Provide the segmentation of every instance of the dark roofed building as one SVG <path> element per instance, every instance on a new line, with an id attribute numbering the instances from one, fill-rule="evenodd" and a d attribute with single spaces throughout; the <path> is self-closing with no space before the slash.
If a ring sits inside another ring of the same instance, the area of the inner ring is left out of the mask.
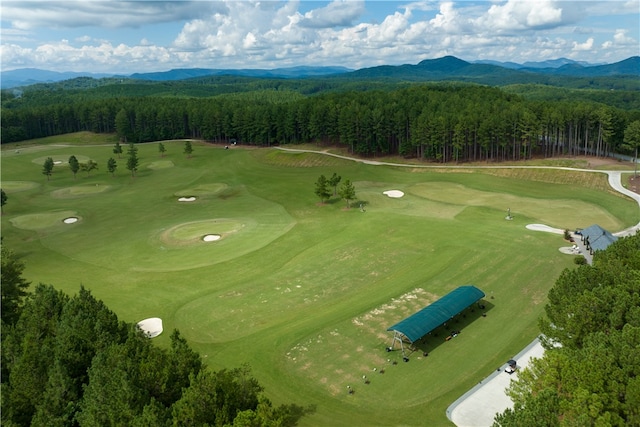
<path id="1" fill-rule="evenodd" d="M 458 287 L 443 297 L 417 312 L 387 329 L 394 332 L 392 346 L 388 348 L 393 349 L 393 343 L 399 342 L 404 353 L 403 338 L 412 343 L 418 340 L 435 329 L 452 319 L 464 310 L 481 299 L 485 296 L 484 292 L 472 285 Z"/>
<path id="2" fill-rule="evenodd" d="M 604 250 L 613 243 L 619 239 L 608 231 L 596 224 L 582 230 L 581 231 L 581 240 L 587 249 L 592 254 L 599 250 Z"/>

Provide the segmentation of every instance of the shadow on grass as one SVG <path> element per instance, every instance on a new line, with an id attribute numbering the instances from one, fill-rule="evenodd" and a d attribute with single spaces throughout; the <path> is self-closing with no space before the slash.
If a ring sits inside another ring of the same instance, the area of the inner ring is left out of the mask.
<path id="1" fill-rule="evenodd" d="M 281 405 L 275 409 L 279 413 L 280 417 L 282 426 L 291 427 L 297 426 L 300 419 L 305 416 L 312 414 L 316 412 L 316 405 L 311 404 L 305 407 L 293 404 L 287 405 Z"/>
<path id="2" fill-rule="evenodd" d="M 438 327 L 429 333 L 413 343 L 404 340 L 404 346 L 406 358 L 410 358 L 412 354 L 417 353 L 425 357 L 442 345 L 453 339 L 458 339 L 464 336 L 464 329 L 472 323 L 480 320 L 488 315 L 495 305 L 488 301 L 483 299 L 468 308 L 444 324 Z M 399 345 L 395 343 L 393 351 L 400 351 Z"/>

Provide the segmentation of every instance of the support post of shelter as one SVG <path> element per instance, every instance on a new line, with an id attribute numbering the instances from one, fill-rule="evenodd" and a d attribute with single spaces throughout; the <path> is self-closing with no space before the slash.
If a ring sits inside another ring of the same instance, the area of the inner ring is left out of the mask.
<path id="1" fill-rule="evenodd" d="M 406 357 L 405 352 L 403 340 L 403 334 L 397 331 L 394 331 L 394 333 L 392 343 L 390 347 L 389 346 L 390 350 L 393 350 L 395 346 L 395 341 L 399 342 L 403 357 Z"/>

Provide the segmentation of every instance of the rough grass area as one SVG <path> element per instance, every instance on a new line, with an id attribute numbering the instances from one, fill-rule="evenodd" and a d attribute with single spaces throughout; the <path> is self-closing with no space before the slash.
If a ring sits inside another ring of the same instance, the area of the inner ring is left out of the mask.
<path id="1" fill-rule="evenodd" d="M 269 151 L 271 152 L 261 154 L 264 162 L 274 165 L 292 167 L 306 167 L 339 166 L 349 162 L 348 160 L 320 154 L 301 152 L 303 153 L 276 151 Z"/>
<path id="2" fill-rule="evenodd" d="M 127 322 L 160 316 L 167 331 L 177 328 L 214 370 L 248 363 L 273 402 L 315 405 L 317 411 L 301 420 L 301 426 L 335 426 L 448 425 L 445 412 L 448 405 L 528 344 L 535 336 L 549 288 L 564 268 L 575 268 L 572 257 L 557 250 L 567 244 L 561 236 L 526 229 L 526 224 L 541 223 L 560 228 L 584 227 L 596 223 L 616 231 L 639 222 L 638 204 L 610 192 L 603 174 L 577 171 L 522 169 L 425 168 L 372 165 L 315 153 L 291 153 L 269 148 L 214 145 L 194 141 L 192 158 L 184 156 L 184 141 L 165 141 L 166 155 L 160 158 L 157 144 L 138 144 L 140 165 L 135 178 L 125 169 L 126 159 L 119 157 L 115 177 L 105 171 L 107 160 L 114 156 L 109 138 L 78 134 L 2 147 L 2 187 L 9 196 L 1 217 L 3 242 L 26 262 L 25 278 L 33 283 L 49 283 L 71 294 L 84 285 Z M 473 284 L 486 293 L 484 312 L 472 308 L 408 349 L 410 361 L 403 363 L 400 350 L 386 352 L 392 337 L 388 327 L 459 286 Z M 355 184 L 356 198 L 350 210 L 337 195 L 321 204 L 314 193 L 317 176 L 336 173 Z M 44 158 L 56 156 L 65 162 L 71 154 L 98 162 L 99 170 L 74 176 L 67 167 L 55 167 L 49 181 L 42 173 Z M 169 346 L 169 333 L 153 339 L 156 345 Z M 403 198 L 389 198 L 383 191 L 403 190 Z M 452 329 L 462 331 L 456 338 L 445 340 Z M 218 235 L 221 239 L 205 243 L 204 235 Z M 66 217 L 77 217 L 77 223 L 64 224 Z M 194 202 L 180 202 L 179 197 L 195 197 Z M 514 220 L 504 220 L 509 207 Z"/>

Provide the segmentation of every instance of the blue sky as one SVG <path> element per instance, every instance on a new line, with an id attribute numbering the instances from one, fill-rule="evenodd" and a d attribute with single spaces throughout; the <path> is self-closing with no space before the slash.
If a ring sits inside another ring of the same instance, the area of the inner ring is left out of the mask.
<path id="1" fill-rule="evenodd" d="M 515 62 L 538 61 L 563 57 L 593 63 L 614 63 L 640 53 L 640 0 L 604 1 L 510 0 L 476 1 L 364 1 L 350 0 L 320 1 L 106 1 L 4 0 L 0 3 L 1 21 L 0 55 L 2 70 L 37 68 L 59 71 L 122 73 L 161 71 L 177 68 L 272 68 L 298 66 L 340 65 L 354 69 L 384 64 L 397 65 L 450 55 L 471 61 L 483 59 Z"/>

